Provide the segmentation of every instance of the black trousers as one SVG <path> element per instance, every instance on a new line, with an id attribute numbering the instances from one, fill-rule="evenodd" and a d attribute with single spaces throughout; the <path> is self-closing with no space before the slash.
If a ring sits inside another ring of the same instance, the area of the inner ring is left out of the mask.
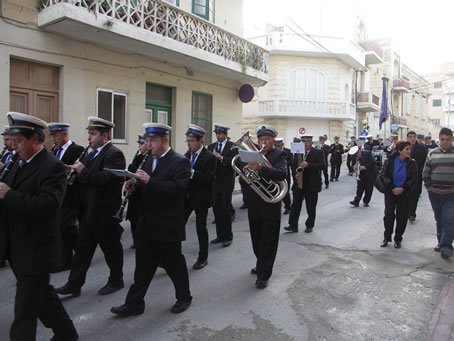
<path id="1" fill-rule="evenodd" d="M 293 189 L 293 202 L 291 210 L 289 217 L 289 225 L 294 228 L 298 228 L 298 224 L 303 202 L 305 200 L 306 204 L 306 208 L 308 216 L 305 223 L 306 227 L 313 228 L 315 223 L 316 213 L 316 207 L 318 199 L 318 192 L 306 191 L 303 189 L 297 189 Z"/>
<path id="2" fill-rule="evenodd" d="M 402 237 L 405 231 L 407 223 L 408 215 L 409 200 L 408 196 L 404 194 L 396 196 L 390 191 L 385 192 L 384 201 L 385 199 L 385 214 L 383 219 L 384 221 L 385 232 L 384 233 L 384 240 L 391 241 L 392 236 L 394 228 L 394 223 L 396 220 L 396 226 L 394 240 L 398 242 L 402 242 Z"/>
<path id="3" fill-rule="evenodd" d="M 356 163 L 356 158 L 349 154 L 348 156 L 347 154 L 347 165 L 349 173 L 354 173 L 354 168 L 353 168 Z"/>
<path id="4" fill-rule="evenodd" d="M 364 195 L 363 202 L 367 204 L 370 202 L 372 196 L 374 185 L 374 184 L 370 182 L 366 179 L 360 178 L 360 180 L 357 180 L 357 188 L 356 195 L 354 199 L 355 202 L 358 203 L 360 202 L 363 195 L 363 193 L 365 193 Z"/>
<path id="5" fill-rule="evenodd" d="M 254 253 L 257 259 L 256 263 L 257 277 L 258 279 L 267 280 L 271 277 L 278 247 L 280 231 L 281 211 L 281 204 L 267 204 L 263 202 L 258 203 L 256 202 L 250 203 L 253 201 L 262 200 L 255 196 L 254 198 L 248 201 L 248 215 L 251 238 Z"/>
<path id="6" fill-rule="evenodd" d="M 416 217 L 416 212 L 419 199 L 420 195 L 422 191 L 422 177 L 421 180 L 419 179 L 415 186 L 414 191 L 408 196 L 409 202 L 409 216 L 413 216 Z"/>
<path id="7" fill-rule="evenodd" d="M 328 169 L 328 165 L 326 162 L 322 170 L 323 172 L 324 177 L 324 181 L 325 185 L 329 185 Z"/>
<path id="8" fill-rule="evenodd" d="M 79 223 L 79 236 L 78 247 L 75 254 L 72 268 L 69 276 L 68 283 L 74 287 L 81 287 L 85 284 L 86 276 L 96 249 L 98 244 L 104 254 L 105 260 L 110 270 L 110 274 L 108 282 L 116 284 L 123 281 L 123 248 L 120 240 L 122 232 L 122 229 L 119 225 L 114 223 L 110 226 L 108 231 L 97 232 L 93 226 L 86 223 L 84 218 Z"/>
<path id="9" fill-rule="evenodd" d="M 14 319 L 10 331 L 10 339 L 13 341 L 27 341 L 36 339 L 37 321 L 38 318 L 46 327 L 52 329 L 57 340 L 66 340 L 71 336 L 75 335 L 76 331 L 72 322 L 54 289 L 49 283 L 50 278 L 49 274 L 31 275 L 22 275 L 15 273 L 17 284 L 14 312 Z"/>
<path id="10" fill-rule="evenodd" d="M 199 249 L 198 260 L 203 261 L 207 260 L 208 256 L 208 252 L 209 238 L 207 227 L 207 222 L 208 208 L 199 209 L 187 208 L 185 210 L 185 218 L 186 222 L 193 211 L 195 211 L 196 219 L 196 229 L 199 245 Z"/>
<path id="11" fill-rule="evenodd" d="M 163 267 L 172 281 L 175 289 L 177 300 L 187 300 L 191 299 L 188 273 L 185 259 L 181 249 L 181 242 L 169 242 L 150 240 L 139 236 L 136 241 L 136 266 L 134 274 L 134 282 L 129 289 L 125 302 L 127 306 L 139 308 L 143 308 L 145 304 L 144 298 L 158 266 L 159 262 Z"/>
<path id="12" fill-rule="evenodd" d="M 74 254 L 77 248 L 78 242 L 78 235 L 77 218 L 78 212 L 77 208 L 67 207 L 61 207 L 61 236 L 62 246 L 61 253 L 62 257 L 61 264 L 62 269 L 66 269 L 72 266 Z"/>
<path id="13" fill-rule="evenodd" d="M 341 165 L 341 161 L 331 161 L 331 171 L 330 178 L 331 180 L 339 178 Z"/>
<path id="14" fill-rule="evenodd" d="M 215 192 L 214 199 L 214 203 L 213 210 L 215 215 L 216 227 L 217 238 L 218 238 L 224 241 L 233 239 L 232 228 L 232 215 L 231 208 L 232 196 L 233 188 L 230 188 L 225 191 L 221 192 Z"/>

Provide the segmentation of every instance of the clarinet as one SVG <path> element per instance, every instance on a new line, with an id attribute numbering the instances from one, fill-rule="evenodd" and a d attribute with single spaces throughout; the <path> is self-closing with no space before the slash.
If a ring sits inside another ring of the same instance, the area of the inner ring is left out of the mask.
<path id="1" fill-rule="evenodd" d="M 2 169 L 0 176 L 0 182 L 5 182 L 7 178 L 10 171 L 14 165 L 18 158 L 18 153 L 16 152 L 12 157 L 8 165 Z"/>
<path id="2" fill-rule="evenodd" d="M 51 148 L 50 151 L 50 152 L 52 155 L 56 147 L 56 143 L 54 143 Z"/>
<path id="3" fill-rule="evenodd" d="M 90 143 L 89 143 L 82 152 L 77 160 L 77 161 L 81 161 L 86 155 L 90 147 Z M 76 172 L 75 169 L 71 169 L 71 170 L 67 178 L 67 182 L 68 181 L 70 180 L 72 176 L 74 176 Z"/>
<path id="4" fill-rule="evenodd" d="M 6 152 L 10 152 L 9 151 L 7 146 L 5 146 L 0 155 L 0 159 L 2 159 L 6 153 Z"/>
<path id="5" fill-rule="evenodd" d="M 124 198 L 118 210 L 114 216 L 113 217 L 116 221 L 121 222 L 123 221 L 124 211 L 125 208 L 128 202 L 130 197 L 133 192 L 132 189 L 137 182 L 137 178 L 133 178 L 132 181 L 133 185 L 130 188 L 126 193 Z M 150 156 L 149 152 L 146 153 L 144 157 L 139 166 L 137 170 L 141 170 Z"/>

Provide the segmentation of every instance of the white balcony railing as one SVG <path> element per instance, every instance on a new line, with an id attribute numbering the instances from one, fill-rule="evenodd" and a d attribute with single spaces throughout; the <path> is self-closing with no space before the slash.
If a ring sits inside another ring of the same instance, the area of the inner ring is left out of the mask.
<path id="1" fill-rule="evenodd" d="M 105 25 L 114 25 L 117 20 L 141 29 L 161 35 L 177 41 L 241 64 L 244 73 L 247 67 L 267 74 L 268 51 L 252 43 L 218 27 L 203 19 L 157 0 L 40 0 L 40 10 L 44 11 L 48 8 L 64 3 L 71 5 L 77 8 L 82 8 L 102 19 Z"/>
<path id="2" fill-rule="evenodd" d="M 356 116 L 356 112 L 355 105 L 344 102 L 323 101 L 303 100 L 264 100 L 259 102 L 258 116 L 283 117 L 290 117 L 313 118 L 323 119 L 344 120 L 355 120 Z"/>

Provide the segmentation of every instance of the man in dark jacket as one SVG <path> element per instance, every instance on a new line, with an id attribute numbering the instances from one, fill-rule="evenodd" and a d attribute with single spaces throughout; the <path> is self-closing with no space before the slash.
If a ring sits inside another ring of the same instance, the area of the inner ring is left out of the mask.
<path id="1" fill-rule="evenodd" d="M 417 183 L 415 184 L 414 191 L 409 196 L 410 203 L 409 204 L 409 215 L 408 219 L 410 222 L 414 222 L 416 218 L 416 212 L 419 199 L 420 195 L 422 191 L 422 187 L 423 179 L 422 174 L 427 156 L 429 150 L 423 145 L 417 141 L 417 134 L 413 131 L 409 131 L 407 134 L 407 141 L 411 143 L 411 158 L 415 160 L 416 162 L 418 177 Z"/>
<path id="2" fill-rule="evenodd" d="M 232 148 L 234 144 L 228 138 L 228 131 L 230 128 L 223 124 L 215 123 L 215 127 L 214 131 L 216 134 L 217 142 L 213 143 L 208 146 L 208 150 L 212 152 L 217 159 L 214 198 L 214 210 L 216 225 L 216 231 L 217 237 L 210 242 L 213 244 L 221 243 L 225 248 L 232 244 L 233 237 L 232 230 L 232 195 L 234 187 L 234 171 L 231 165 L 232 158 L 236 155 L 237 151 Z"/>
<path id="3" fill-rule="evenodd" d="M 291 174 L 290 169 L 292 162 L 293 158 L 293 154 L 292 154 L 290 149 L 285 147 L 284 144 L 284 139 L 282 138 L 277 138 L 275 139 L 276 143 L 275 145 L 276 149 L 282 150 L 286 153 L 287 175 L 287 181 L 290 188 L 291 178 Z M 284 206 L 284 215 L 286 215 L 290 213 L 291 207 L 291 202 L 290 191 L 289 191 L 283 200 Z"/>
<path id="4" fill-rule="evenodd" d="M 185 217 L 186 223 L 193 210 L 195 211 L 196 219 L 196 228 L 199 245 L 199 252 L 197 262 L 193 265 L 193 269 L 198 270 L 204 268 L 208 263 L 208 250 L 209 240 L 207 226 L 207 221 L 208 209 L 211 207 L 216 170 L 216 159 L 214 155 L 203 146 L 203 138 L 206 132 L 202 127 L 193 124 L 189 124 L 186 134 L 186 141 L 189 149 L 185 156 L 191 162 L 191 172 L 190 181 L 187 188 L 187 192 L 185 204 Z"/>
<path id="5" fill-rule="evenodd" d="M 347 157 L 347 167 L 349 172 L 348 175 L 351 176 L 354 174 L 354 167 L 356 160 L 352 155 L 348 154 Z M 348 152 L 352 147 L 357 146 L 356 137 L 357 136 L 351 136 L 350 139 L 351 139 L 349 143 L 348 144 L 348 150 L 347 148 Z"/>
<path id="6" fill-rule="evenodd" d="M 330 147 L 326 142 L 326 138 L 324 135 L 320 136 L 319 137 L 319 149 L 323 151 L 324 161 L 323 173 L 324 177 L 325 189 L 328 189 L 329 187 L 328 167 L 328 156 L 330 152 Z"/>
<path id="7" fill-rule="evenodd" d="M 133 192 L 129 197 L 126 219 L 130 221 L 131 231 L 133 242 L 131 248 L 135 249 L 135 234 L 136 230 L 141 207 L 142 206 L 139 195 L 137 193 Z M 138 149 L 135 156 L 132 161 L 128 168 L 129 172 L 135 173 L 143 162 L 144 158 L 149 154 L 147 143 L 144 135 L 138 134 L 138 139 L 137 141 L 138 145 Z"/>
<path id="8" fill-rule="evenodd" d="M 256 257 L 256 266 L 251 271 L 251 273 L 257 275 L 256 288 L 261 289 L 265 288 L 271 275 L 278 248 L 281 216 L 281 202 L 271 203 L 265 202 L 249 185 L 243 184 L 243 188 L 248 208 L 248 217 L 253 250 Z M 261 125 L 256 130 L 259 146 L 263 147 L 262 152 L 273 167 L 268 167 L 260 163 L 255 162 L 241 163 L 240 168 L 244 170 L 249 169 L 256 172 L 262 177 L 267 180 L 276 181 L 284 181 L 287 176 L 286 164 L 285 160 L 286 154 L 282 151 L 274 148 L 274 139 L 277 135 L 277 131 L 272 127 L 268 125 Z"/>
<path id="9" fill-rule="evenodd" d="M 318 194 L 321 190 L 321 172 L 324 168 L 324 154 L 322 150 L 316 148 L 312 148 L 312 135 L 304 135 L 301 138 L 305 145 L 305 155 L 302 161 L 299 163 L 296 154 L 292 165 L 292 169 L 302 168 L 303 182 L 302 188 L 298 187 L 296 178 L 292 187 L 294 200 L 289 218 L 289 226 L 285 227 L 284 229 L 289 232 L 298 232 L 298 223 L 301 211 L 303 201 L 306 200 L 306 208 L 308 216 L 305 223 L 305 233 L 311 233 L 315 224 L 316 212 L 316 207 L 318 200 Z"/>
<path id="10" fill-rule="evenodd" d="M 186 239 L 185 228 L 185 205 L 186 189 L 190 179 L 191 169 L 189 160 L 171 149 L 169 145 L 169 134 L 172 127 L 157 123 L 145 123 L 144 125 L 147 142 L 152 158 L 148 159 L 143 169 L 137 172 L 138 180 L 134 187 L 141 197 L 142 208 L 137 228 L 136 239 L 136 266 L 134 276 L 134 281 L 129 290 L 123 305 L 111 309 L 112 313 L 122 316 L 138 315 L 143 313 L 145 308 L 145 295 L 160 262 L 172 281 L 175 288 L 177 301 L 171 308 L 172 313 L 181 313 L 188 308 L 192 300 L 189 287 L 189 278 L 185 258 L 182 252 L 182 241 Z M 133 185 L 131 181 L 127 181 L 126 188 L 128 189 Z"/>
<path id="11" fill-rule="evenodd" d="M 81 288 L 85 283 L 87 273 L 98 244 L 105 255 L 105 259 L 110 271 L 110 275 L 107 284 L 98 291 L 99 296 L 110 294 L 124 287 L 123 278 L 123 248 L 120 240 L 123 230 L 118 221 L 113 218 L 121 204 L 121 193 L 123 180 L 104 168 L 119 169 L 126 169 L 126 162 L 123 153 L 111 143 L 111 131 L 115 124 L 98 117 L 89 117 L 88 136 L 92 152 L 80 161 L 76 161 L 72 167 L 77 173 L 75 183 L 79 184 L 79 236 L 78 247 L 74 256 L 74 260 L 67 284 L 55 290 L 58 294 L 80 296 Z"/>
<path id="12" fill-rule="evenodd" d="M 61 209 L 60 224 L 60 229 L 62 245 L 61 252 L 61 263 L 57 266 L 57 271 L 70 269 L 73 262 L 73 258 L 77 247 L 78 237 L 77 217 L 78 213 L 77 185 L 73 183 L 67 187 L 63 204 Z M 55 146 L 53 154 L 66 165 L 73 165 L 75 161 L 79 158 L 84 148 L 70 140 L 69 135 L 69 129 L 70 125 L 65 123 L 57 123 L 51 122 L 48 126 Z"/>
<path id="13" fill-rule="evenodd" d="M 47 127 L 47 123 L 33 116 L 18 113 L 7 113 L 10 124 L 9 132 L 14 139 L 14 147 L 19 159 L 14 165 L 4 182 L 0 182 L 1 221 L 0 226 L 0 258 L 7 257 L 17 281 L 13 323 L 10 330 L 11 341 L 36 340 L 37 318 L 42 321 L 45 326 L 53 330 L 55 340 L 78 340 L 78 335 L 71 320 L 49 282 L 50 278 L 49 273 L 55 266 L 55 254 L 59 224 L 59 211 L 62 204 L 67 183 L 65 166 L 47 151 L 43 145 L 44 139 L 44 131 Z"/>
<path id="14" fill-rule="evenodd" d="M 330 180 L 332 183 L 335 179 L 337 182 L 340 174 L 340 170 L 342 162 L 342 155 L 344 152 L 344 147 L 343 145 L 339 143 L 339 136 L 334 136 L 335 143 L 331 144 L 330 149 L 331 156 L 330 160 L 331 164 L 331 169 Z"/>
<path id="15" fill-rule="evenodd" d="M 363 205 L 368 208 L 372 195 L 375 181 L 378 175 L 378 171 L 375 159 L 373 156 L 371 151 L 361 150 L 356 146 L 350 149 L 349 153 L 355 157 L 357 161 L 354 167 L 356 169 L 357 187 L 356 195 L 353 201 L 349 203 L 355 207 L 358 207 L 364 192 Z"/>

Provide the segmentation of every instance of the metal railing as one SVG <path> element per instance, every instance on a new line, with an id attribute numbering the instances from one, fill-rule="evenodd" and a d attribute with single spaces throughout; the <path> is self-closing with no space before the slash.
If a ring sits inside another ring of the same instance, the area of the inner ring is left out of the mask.
<path id="1" fill-rule="evenodd" d="M 98 17 L 102 17 L 104 21 L 109 20 L 112 26 L 116 20 L 121 21 L 141 29 L 146 30 L 195 47 L 241 64 L 243 73 L 249 67 L 267 74 L 268 51 L 248 41 L 218 27 L 203 19 L 157 0 L 40 0 L 40 11 L 65 2 L 79 8 L 84 8 Z"/>

